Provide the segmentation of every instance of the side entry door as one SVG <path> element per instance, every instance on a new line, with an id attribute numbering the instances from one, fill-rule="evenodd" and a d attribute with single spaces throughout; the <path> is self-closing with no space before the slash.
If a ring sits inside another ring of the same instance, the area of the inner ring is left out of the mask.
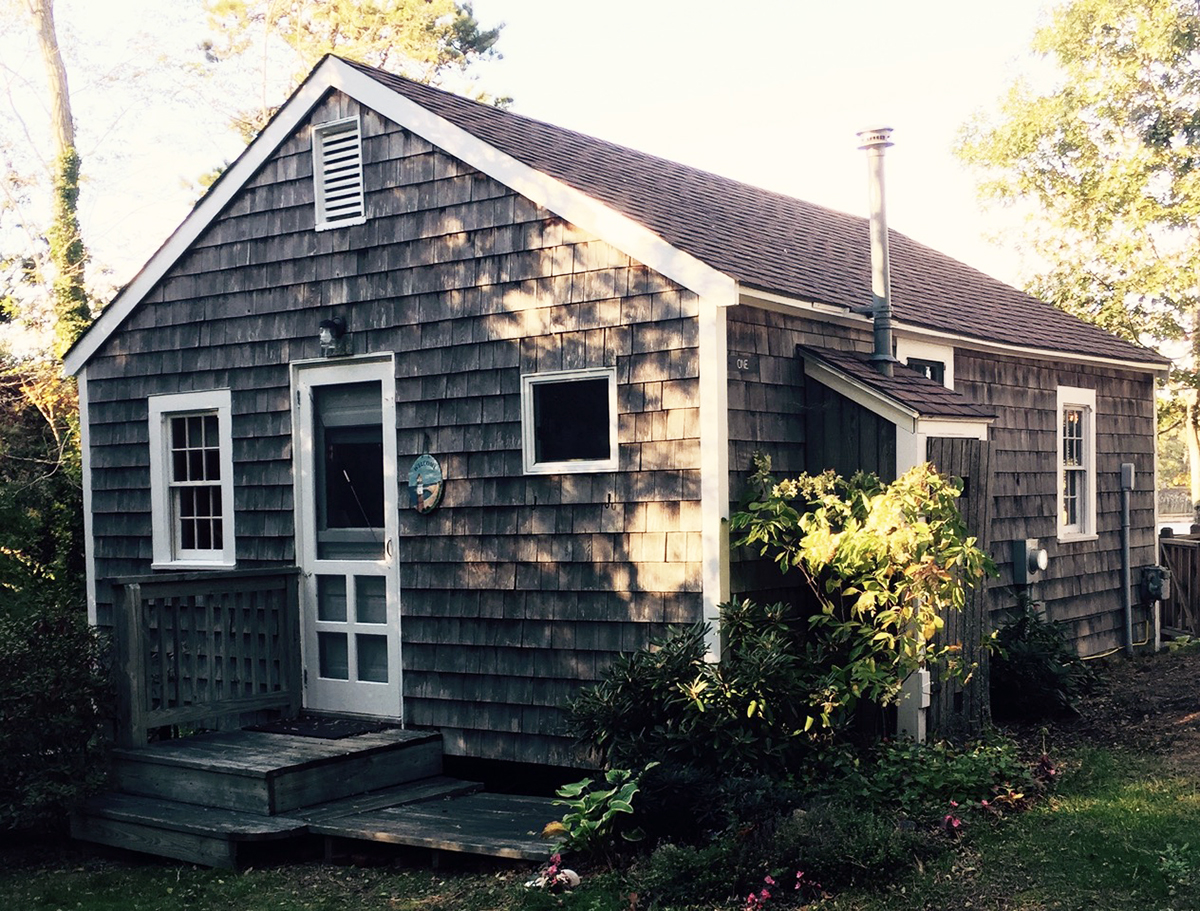
<path id="1" fill-rule="evenodd" d="M 399 587 L 395 552 L 398 521 L 394 373 L 391 359 L 297 365 L 293 373 L 294 406 L 293 455 L 295 462 L 298 560 L 303 573 L 301 611 L 306 708 L 319 711 L 401 718 L 402 712 Z"/>

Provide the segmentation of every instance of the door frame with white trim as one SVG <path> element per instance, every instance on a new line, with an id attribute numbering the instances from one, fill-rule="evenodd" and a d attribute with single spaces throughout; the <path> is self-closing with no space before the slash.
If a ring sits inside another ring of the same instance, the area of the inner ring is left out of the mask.
<path id="1" fill-rule="evenodd" d="M 305 708 L 315 711 L 402 719 L 403 713 L 399 576 L 395 550 L 398 532 L 398 486 L 394 364 L 392 356 L 296 362 L 291 371 L 296 553 L 302 575 L 300 616 Z"/>

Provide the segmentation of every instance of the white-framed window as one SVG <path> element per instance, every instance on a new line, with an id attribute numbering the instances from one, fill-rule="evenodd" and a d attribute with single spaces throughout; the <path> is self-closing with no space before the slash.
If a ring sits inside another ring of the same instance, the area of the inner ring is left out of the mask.
<path id="1" fill-rule="evenodd" d="M 1060 386 L 1057 390 L 1057 435 L 1058 539 L 1088 538 L 1096 536 L 1096 394 L 1094 389 Z"/>
<path id="2" fill-rule="evenodd" d="M 153 568 L 226 568 L 235 565 L 232 451 L 230 389 L 155 396 L 148 398 L 153 558 Z"/>
<path id="3" fill-rule="evenodd" d="M 321 230 L 365 223 L 361 134 L 359 117 L 355 116 L 314 126 L 312 131 L 313 153 L 313 174 L 315 191 L 316 229 Z"/>
<path id="4" fill-rule="evenodd" d="M 948 388 L 954 389 L 954 348 L 950 346 L 924 340 L 897 336 L 895 343 L 895 355 L 903 364 Z"/>
<path id="5" fill-rule="evenodd" d="M 607 367 L 522 375 L 522 429 L 524 470 L 528 474 L 573 473 L 615 471 L 618 467 L 616 377 L 615 368 Z"/>

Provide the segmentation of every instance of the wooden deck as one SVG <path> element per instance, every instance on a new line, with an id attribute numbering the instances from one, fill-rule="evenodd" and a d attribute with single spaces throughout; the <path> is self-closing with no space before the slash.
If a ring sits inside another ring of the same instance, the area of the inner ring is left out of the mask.
<path id="1" fill-rule="evenodd" d="M 327 854 L 335 840 L 369 841 L 530 861 L 545 860 L 551 847 L 539 837 L 544 824 L 562 815 L 549 799 L 478 793 L 479 784 L 442 777 L 440 735 L 395 729 L 332 740 L 246 731 L 207 734 L 116 751 L 114 778 L 118 790 L 90 801 L 72 817 L 72 836 L 81 840 L 209 866 L 234 867 L 257 844 L 325 839 Z"/>

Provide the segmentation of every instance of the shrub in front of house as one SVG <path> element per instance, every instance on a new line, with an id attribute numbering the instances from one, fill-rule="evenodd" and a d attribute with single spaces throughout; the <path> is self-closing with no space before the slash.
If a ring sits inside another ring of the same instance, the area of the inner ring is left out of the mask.
<path id="1" fill-rule="evenodd" d="M 643 650 L 619 657 L 597 685 L 584 690 L 570 706 L 569 721 L 577 737 L 601 753 L 611 767 L 639 767 L 655 760 L 734 775 L 749 771 L 779 773 L 796 765 L 811 748 L 808 694 L 819 684 L 819 669 L 808 653 L 800 619 L 787 604 L 760 606 L 750 601 L 722 606 L 722 627 L 730 631 L 726 654 L 718 665 L 706 660 L 705 627 L 680 628 Z"/>
<path id="2" fill-rule="evenodd" d="M 936 641 L 945 611 L 962 609 L 969 589 L 992 567 L 990 561 L 967 533 L 955 503 L 960 487 L 921 465 L 889 484 L 862 473 L 847 481 L 831 473 L 774 483 L 764 458 L 752 481 L 760 494 L 729 522 L 736 543 L 776 562 L 787 582 L 809 597 L 764 606 L 747 599 L 721 605 L 722 654 L 719 663 L 706 660 L 706 630 L 700 626 L 677 630 L 650 647 L 617 660 L 596 686 L 584 690 L 569 708 L 573 731 L 613 767 L 637 767 L 652 761 L 673 762 L 735 774 L 749 771 L 779 775 L 801 766 L 813 752 L 845 733 L 865 708 L 894 703 L 906 676 L 930 662 L 942 661 L 950 672 L 954 649 Z"/>
<path id="3" fill-rule="evenodd" d="M 111 716 L 111 688 L 100 637 L 78 608 L 51 606 L 38 613 L 0 615 L 0 749 L 0 829 L 59 828 L 65 820 L 66 809 L 102 785 L 105 775 L 100 734 L 101 721 Z"/>
<path id="4" fill-rule="evenodd" d="M 990 671 L 990 691 L 993 714 L 997 719 L 1032 720 L 1076 712 L 1077 700 L 1095 686 L 1095 674 L 1081 659 L 1058 627 L 1044 616 L 1037 603 L 1024 598 L 997 631 Z"/>
<path id="5" fill-rule="evenodd" d="M 798 894 L 817 887 L 839 888 L 865 877 L 878 884 L 938 849 L 963 821 L 946 810 L 952 800 L 986 801 L 1009 771 L 1007 755 L 892 744 L 868 751 L 851 736 L 863 713 L 896 700 L 904 677 L 930 660 L 950 661 L 955 652 L 937 642 L 943 612 L 963 607 L 968 591 L 992 566 L 967 533 L 955 504 L 960 488 L 924 465 L 888 485 L 863 474 L 847 481 L 830 474 L 774 483 L 764 459 L 753 480 L 760 494 L 730 522 L 736 543 L 776 562 L 788 582 L 806 594 L 790 604 L 738 600 L 721 606 L 721 662 L 708 661 L 705 627 L 680 628 L 643 650 L 623 657 L 569 707 L 575 733 L 614 767 L 633 768 L 660 761 L 645 777 L 633 810 L 653 850 L 634 867 L 639 889 L 659 903 L 707 903 L 779 886 Z"/>

